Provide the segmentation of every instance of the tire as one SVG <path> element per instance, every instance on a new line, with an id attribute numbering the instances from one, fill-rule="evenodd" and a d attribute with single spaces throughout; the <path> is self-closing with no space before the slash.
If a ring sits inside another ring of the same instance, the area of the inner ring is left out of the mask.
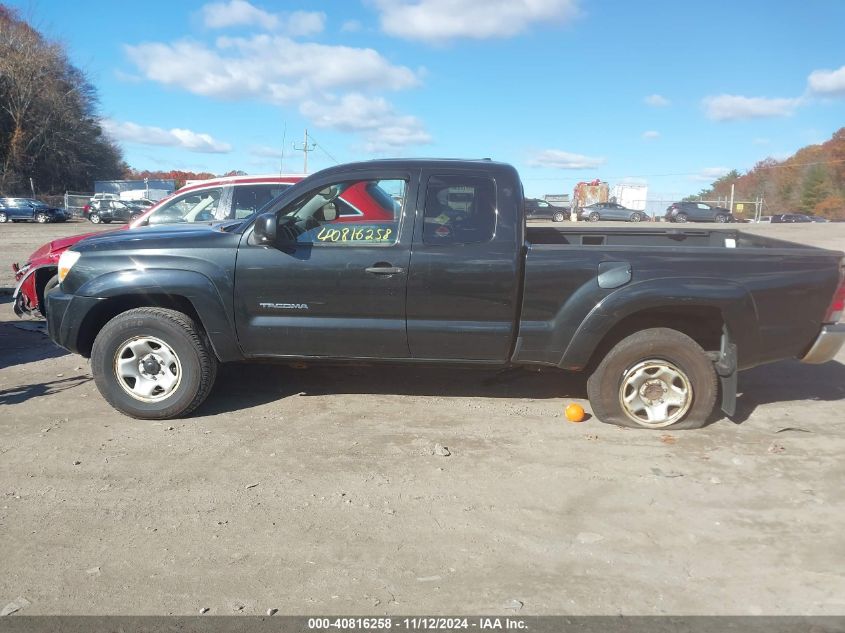
<path id="1" fill-rule="evenodd" d="M 704 350 L 692 339 L 679 331 L 667 328 L 652 328 L 632 334 L 615 345 L 600 363 L 587 382 L 588 395 L 594 414 L 603 422 L 625 427 L 664 430 L 681 430 L 699 428 L 706 425 L 714 407 L 718 393 L 717 378 L 713 363 Z M 661 408 L 666 393 L 672 393 L 674 402 Z"/>
<path id="2" fill-rule="evenodd" d="M 48 214 L 41 212 L 40 212 L 36 214 L 34 218 L 37 223 L 41 223 L 42 224 L 47 223 L 51 220 Z"/>
<path id="3" fill-rule="evenodd" d="M 639 213 L 632 213 L 629 219 L 630 222 L 641 222 L 642 220 L 642 215 Z"/>
<path id="4" fill-rule="evenodd" d="M 143 419 L 169 419 L 187 415 L 202 403 L 208 396 L 214 383 L 218 363 L 205 337 L 193 319 L 183 313 L 171 309 L 147 307 L 134 309 L 120 314 L 107 322 L 95 339 L 91 356 L 91 366 L 96 385 L 103 396 L 115 409 L 131 417 Z M 119 366 L 120 359 L 128 361 Z"/>
<path id="5" fill-rule="evenodd" d="M 719 223 L 726 223 L 728 220 L 727 216 L 723 214 L 717 214 L 715 217 L 716 222 Z"/>
<path id="6" fill-rule="evenodd" d="M 142 213 L 138 213 L 130 216 L 127 222 L 128 223 L 130 224 L 134 222 L 138 219 L 143 215 Z"/>
<path id="7" fill-rule="evenodd" d="M 599 213 L 595 212 L 591 212 L 588 217 L 589 221 L 593 222 L 597 222 L 601 220 Z"/>
<path id="8" fill-rule="evenodd" d="M 561 212 L 557 212 L 553 214 L 552 219 L 553 222 L 563 222 L 565 218 L 565 214 Z"/>
<path id="9" fill-rule="evenodd" d="M 89 214 L 88 218 L 91 223 L 96 224 L 98 224 L 102 222 L 101 218 L 99 214 L 95 212 L 96 213 L 89 213 Z"/>
<path id="10" fill-rule="evenodd" d="M 40 294 L 40 299 L 38 309 L 42 316 L 47 317 L 47 305 L 46 296 L 50 291 L 59 285 L 59 280 L 58 275 L 53 275 L 46 283 Z"/>
<path id="11" fill-rule="evenodd" d="M 681 223 L 685 223 L 689 220 L 687 214 L 683 213 L 678 213 L 675 217 L 675 222 Z"/>
<path id="12" fill-rule="evenodd" d="M 9 221 L 9 219 L 6 213 L 4 212 L 0 212 L 0 224 L 3 223 L 5 223 Z"/>

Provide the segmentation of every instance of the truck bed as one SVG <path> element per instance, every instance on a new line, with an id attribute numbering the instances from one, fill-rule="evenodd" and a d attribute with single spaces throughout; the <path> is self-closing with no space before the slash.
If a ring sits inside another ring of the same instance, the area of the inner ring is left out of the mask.
<path id="1" fill-rule="evenodd" d="M 678 228 L 668 225 L 664 227 L 604 227 L 588 228 L 588 226 L 564 227 L 527 226 L 527 242 L 532 245 L 612 246 L 663 247 L 679 246 L 690 247 L 759 248 L 778 248 L 820 250 L 795 243 L 742 232 L 735 229 L 710 229 Z"/>
<path id="2" fill-rule="evenodd" d="M 777 359 L 800 356 L 818 335 L 824 313 L 837 285 L 841 253 L 728 229 L 664 228 L 646 227 L 592 228 L 578 226 L 573 228 L 527 227 L 524 293 L 515 357 L 517 361 L 556 365 L 573 370 L 583 369 L 590 359 L 586 352 L 605 334 L 604 324 L 618 323 L 638 309 L 676 313 L 683 320 L 701 318 L 716 309 L 740 348 L 739 368 L 746 368 Z M 602 271 L 616 271 L 606 277 L 600 282 Z"/>

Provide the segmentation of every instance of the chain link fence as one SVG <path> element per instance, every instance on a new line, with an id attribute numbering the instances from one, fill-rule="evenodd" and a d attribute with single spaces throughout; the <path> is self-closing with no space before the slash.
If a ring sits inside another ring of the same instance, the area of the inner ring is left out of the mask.
<path id="1" fill-rule="evenodd" d="M 75 217 L 83 217 L 83 207 L 88 204 L 94 195 L 93 193 L 73 192 L 66 192 L 63 197 L 62 202 L 62 206 Z"/>

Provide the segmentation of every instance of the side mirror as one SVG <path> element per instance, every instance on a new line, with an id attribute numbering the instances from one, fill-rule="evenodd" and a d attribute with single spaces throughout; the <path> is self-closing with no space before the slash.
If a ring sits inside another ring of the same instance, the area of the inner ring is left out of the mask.
<path id="1" fill-rule="evenodd" d="M 277 216 L 275 212 L 261 214 L 256 218 L 253 231 L 256 242 L 263 245 L 270 245 L 276 243 L 277 233 Z"/>

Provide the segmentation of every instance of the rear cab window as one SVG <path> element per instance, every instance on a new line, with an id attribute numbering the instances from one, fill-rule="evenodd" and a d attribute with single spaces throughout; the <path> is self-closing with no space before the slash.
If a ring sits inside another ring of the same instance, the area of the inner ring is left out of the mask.
<path id="1" fill-rule="evenodd" d="M 484 177 L 457 175 L 435 176 L 430 176 L 426 190 L 424 214 L 423 242 L 433 245 L 467 244 L 488 242 L 494 237 L 496 225 L 496 185 L 493 179 Z"/>

